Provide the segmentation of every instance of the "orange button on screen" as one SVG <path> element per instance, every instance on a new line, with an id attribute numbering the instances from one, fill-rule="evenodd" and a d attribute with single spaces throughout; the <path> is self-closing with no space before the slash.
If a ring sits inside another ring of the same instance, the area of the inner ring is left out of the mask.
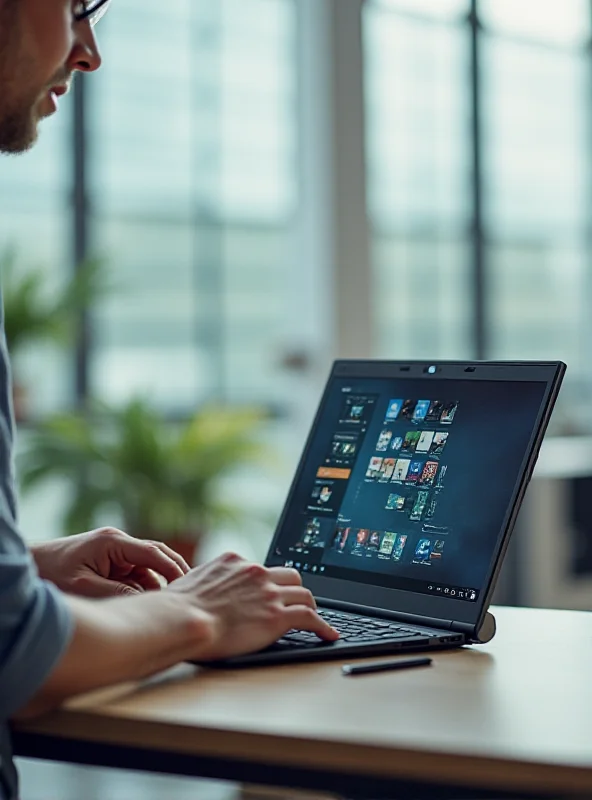
<path id="1" fill-rule="evenodd" d="M 318 469 L 317 476 L 318 478 L 341 479 L 349 479 L 351 473 L 351 469 L 343 468 L 321 467 Z"/>

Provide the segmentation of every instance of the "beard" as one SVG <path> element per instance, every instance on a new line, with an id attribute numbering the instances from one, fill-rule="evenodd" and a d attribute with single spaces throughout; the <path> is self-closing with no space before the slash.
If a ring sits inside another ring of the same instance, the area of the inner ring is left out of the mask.
<path id="1" fill-rule="evenodd" d="M 17 154 L 26 152 L 34 145 L 38 137 L 38 129 L 39 115 L 36 110 L 38 98 L 30 102 L 23 102 L 19 108 L 9 109 L 1 109 L 0 114 L 0 152 L 7 154 Z"/>
<path id="2" fill-rule="evenodd" d="M 37 88 L 33 89 L 34 80 L 31 74 L 31 64 L 23 50 L 21 43 L 21 27 L 18 12 L 18 3 L 11 0 L 6 0 L 5 4 L 0 0 L 0 152 L 10 154 L 23 153 L 30 149 L 37 140 L 38 133 L 37 128 L 41 118 L 40 107 L 43 89 Z"/>

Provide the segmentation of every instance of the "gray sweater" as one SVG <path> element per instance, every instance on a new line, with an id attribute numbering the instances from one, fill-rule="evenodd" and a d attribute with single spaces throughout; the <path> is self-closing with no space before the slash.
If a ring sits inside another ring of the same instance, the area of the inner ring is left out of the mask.
<path id="1" fill-rule="evenodd" d="M 19 708 L 23 707 L 42 685 L 66 648 L 72 631 L 72 623 L 69 612 L 59 592 L 52 586 L 39 578 L 33 561 L 17 529 L 12 447 L 13 433 L 10 378 L 3 323 L 2 303 L 0 298 L 0 575 L 0 800 L 12 800 L 17 797 L 17 780 L 11 754 L 8 720 Z"/>

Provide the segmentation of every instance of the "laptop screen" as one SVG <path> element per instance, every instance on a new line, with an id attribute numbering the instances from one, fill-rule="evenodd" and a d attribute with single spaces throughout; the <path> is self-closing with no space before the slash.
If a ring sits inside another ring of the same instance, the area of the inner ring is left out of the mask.
<path id="1" fill-rule="evenodd" d="M 463 380 L 440 379 L 436 374 L 431 378 L 331 378 L 284 515 L 271 548 L 267 564 L 292 566 L 304 573 L 442 597 L 465 603 L 477 603 L 490 577 L 492 563 L 517 486 L 520 481 L 548 389 L 547 381 Z"/>

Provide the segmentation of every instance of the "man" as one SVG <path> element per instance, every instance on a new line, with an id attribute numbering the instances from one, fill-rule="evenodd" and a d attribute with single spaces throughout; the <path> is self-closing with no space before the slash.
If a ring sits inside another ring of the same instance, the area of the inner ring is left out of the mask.
<path id="1" fill-rule="evenodd" d="M 17 531 L 12 469 L 12 430 L 9 377 L 4 334 L 0 338 L 0 799 L 16 798 L 16 777 L 10 755 L 8 721 L 47 710 L 72 695 L 120 681 L 139 679 L 184 659 L 213 660 L 266 647 L 292 627 L 310 630 L 328 640 L 339 637 L 316 613 L 312 595 L 302 587 L 298 573 L 284 568 L 267 569 L 230 553 L 194 571 L 167 546 L 154 542 L 140 542 L 115 529 L 96 531 L 42 545 L 28 552 Z M 97 71 L 101 62 L 92 27 L 107 7 L 105 0 L 0 0 L 0 152 L 22 153 L 35 143 L 39 120 L 56 112 L 59 96 L 66 92 L 75 72 Z"/>

